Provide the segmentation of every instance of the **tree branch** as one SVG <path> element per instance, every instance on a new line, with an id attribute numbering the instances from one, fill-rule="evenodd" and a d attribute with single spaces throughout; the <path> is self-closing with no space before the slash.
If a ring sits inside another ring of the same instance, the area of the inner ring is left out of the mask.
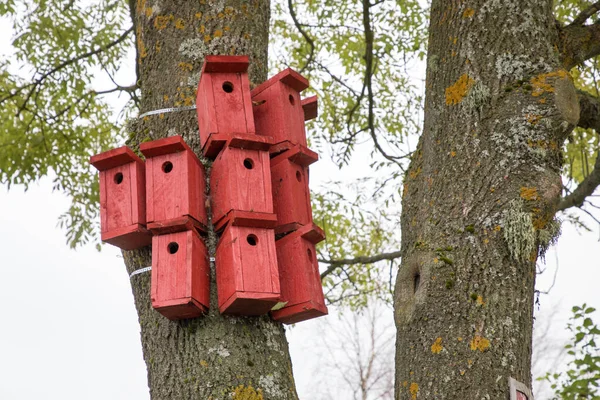
<path id="1" fill-rule="evenodd" d="M 315 44 L 313 40 L 307 33 L 299 22 L 296 15 L 293 5 L 293 0 L 288 0 L 288 5 L 291 17 L 295 25 L 298 30 L 310 47 L 310 51 L 308 59 L 304 65 L 298 72 L 301 73 L 308 67 L 313 60 L 315 47 Z"/>
<path id="2" fill-rule="evenodd" d="M 323 263 L 330 264 L 329 268 L 321 274 L 321 279 L 323 279 L 334 271 L 338 268 L 345 265 L 366 264 L 371 264 L 379 261 L 386 260 L 393 260 L 401 257 L 401 251 L 396 251 L 389 253 L 382 253 L 377 255 L 371 256 L 359 256 L 355 258 L 351 259 L 339 259 L 335 260 L 319 259 L 318 261 Z"/>
<path id="3" fill-rule="evenodd" d="M 580 103 L 580 117 L 579 121 L 578 126 L 585 129 L 594 129 L 600 135 L 600 99 L 586 92 L 579 90 L 578 95 Z"/>
<path id="4" fill-rule="evenodd" d="M 600 11 L 600 1 L 599 1 L 591 5 L 590 6 L 579 14 L 573 21 L 570 25 L 571 26 L 582 25 L 592 16 L 599 11 Z"/>
<path id="5" fill-rule="evenodd" d="M 565 69 L 569 70 L 574 67 L 581 64 L 585 61 L 596 56 L 600 55 L 600 22 L 590 25 L 570 25 L 565 27 L 559 28 L 559 44 L 561 55 L 563 65 Z"/>
<path id="6" fill-rule="evenodd" d="M 593 170 L 579 185 L 572 193 L 566 196 L 559 201 L 557 207 L 557 211 L 563 211 L 574 206 L 581 207 L 588 196 L 591 195 L 600 184 L 600 157 L 597 157 Z"/>
<path id="7" fill-rule="evenodd" d="M 563 211 L 572 207 L 581 207 L 588 196 L 592 195 L 595 190 L 600 184 L 600 157 L 597 157 L 594 167 L 590 174 L 585 178 L 573 192 L 560 199 L 556 207 L 557 211 Z M 600 135 L 600 99 L 584 91 L 578 91 L 580 103 L 580 118 L 577 126 L 586 129 L 593 129 Z"/>

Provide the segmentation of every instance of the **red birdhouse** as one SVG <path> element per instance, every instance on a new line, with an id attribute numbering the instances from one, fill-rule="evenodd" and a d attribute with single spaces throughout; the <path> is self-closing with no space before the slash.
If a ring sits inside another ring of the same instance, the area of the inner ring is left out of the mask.
<path id="1" fill-rule="evenodd" d="M 210 283 L 208 254 L 204 243 L 196 231 L 190 230 L 169 234 L 154 236 L 152 242 L 151 300 L 153 308 L 169 319 L 174 320 L 199 317 L 209 309 L 209 299 Z"/>
<path id="2" fill-rule="evenodd" d="M 310 200 L 309 179 L 309 173 L 308 168 L 295 163 L 289 158 L 291 151 L 287 151 L 271 160 L 271 174 L 274 212 L 277 216 L 277 222 L 276 233 L 284 233 L 296 230 L 302 226 L 312 224 L 312 209 Z"/>
<path id="3" fill-rule="evenodd" d="M 301 102 L 304 113 L 304 120 L 307 121 L 314 119 L 318 116 L 318 101 L 317 96 L 312 96 L 302 100 Z"/>
<path id="4" fill-rule="evenodd" d="M 273 202 L 272 197 L 269 153 L 265 151 L 249 150 L 230 147 L 226 147 L 212 164 L 210 183 L 212 206 L 212 220 L 215 225 L 221 225 L 222 220 L 231 210 L 246 211 L 260 213 L 273 213 Z"/>
<path id="5" fill-rule="evenodd" d="M 309 87 L 308 81 L 298 73 L 288 68 L 258 86 L 251 91 L 252 101 L 257 105 L 253 108 L 256 130 L 258 134 L 272 137 L 275 143 L 290 141 L 295 144 L 307 146 L 305 127 L 305 113 L 300 96 L 300 92 Z"/>
<path id="6" fill-rule="evenodd" d="M 150 233 L 145 229 L 146 220 L 145 207 L 145 179 L 144 162 L 125 146 L 90 157 L 90 163 L 100 171 L 100 202 L 101 224 L 101 239 L 106 242 L 125 250 L 130 250 L 149 245 L 151 241 Z"/>
<path id="7" fill-rule="evenodd" d="M 328 313 L 324 299 L 315 247 L 320 240 L 315 237 L 325 238 L 322 230 L 315 225 L 308 225 L 280 239 L 276 243 L 277 258 L 281 284 L 281 302 L 287 302 L 284 307 L 276 311 L 272 311 L 272 316 L 274 320 L 290 324 L 325 315 Z"/>
<path id="8" fill-rule="evenodd" d="M 277 264 L 274 233 L 272 229 L 254 228 L 231 225 L 228 225 L 223 233 L 217 246 L 216 255 L 216 269 L 219 309 L 221 313 L 240 315 L 260 315 L 268 313 L 279 301 L 280 295 L 280 285 Z"/>
<path id="9" fill-rule="evenodd" d="M 206 56 L 201 75 L 197 95 L 197 109 L 201 146 L 204 148 L 211 134 L 254 134 L 255 130 L 250 95 L 250 89 L 247 71 L 249 63 L 247 56 Z"/>
<path id="10" fill-rule="evenodd" d="M 173 232 L 190 229 L 194 227 L 204 230 L 206 225 L 205 186 L 205 177 L 204 168 L 196 156 L 179 135 L 150 142 L 142 143 L 140 147 L 141 152 L 146 156 L 147 198 L 147 215 L 148 227 L 154 234 Z"/>

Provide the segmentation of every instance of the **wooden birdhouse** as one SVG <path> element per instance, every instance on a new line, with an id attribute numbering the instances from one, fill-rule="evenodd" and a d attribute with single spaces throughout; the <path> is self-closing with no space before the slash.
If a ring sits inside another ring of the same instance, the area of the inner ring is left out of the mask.
<path id="1" fill-rule="evenodd" d="M 305 128 L 305 113 L 300 96 L 300 92 L 309 87 L 308 81 L 298 73 L 288 68 L 253 89 L 251 93 L 252 101 L 256 104 L 253 108 L 255 125 L 257 134 L 272 137 L 275 144 L 280 142 L 287 141 L 307 147 Z M 309 110 L 311 106 L 307 104 Z"/>
<path id="2" fill-rule="evenodd" d="M 284 307 L 271 313 L 274 320 L 289 324 L 295 323 L 328 314 L 324 299 L 315 247 L 314 245 L 324 238 L 322 230 L 315 225 L 308 225 L 280 239 L 276 242 L 277 259 L 281 285 L 281 301 L 286 303 Z"/>
<path id="3" fill-rule="evenodd" d="M 169 319 L 174 320 L 198 317 L 207 311 L 209 306 L 210 276 L 208 254 L 204 243 L 195 229 L 181 232 L 154 236 L 152 242 L 151 300 L 153 308 Z"/>
<path id="4" fill-rule="evenodd" d="M 272 197 L 269 153 L 265 151 L 251 150 L 229 147 L 225 147 L 212 164 L 210 184 L 212 207 L 212 220 L 215 225 L 220 225 L 222 219 L 226 217 L 231 210 L 245 211 L 259 213 L 273 213 L 273 202 Z"/>
<path id="5" fill-rule="evenodd" d="M 271 160 L 271 172 L 273 203 L 274 212 L 277 216 L 277 222 L 276 233 L 284 233 L 296 230 L 302 226 L 312 224 L 312 209 L 310 200 L 309 179 L 309 172 L 308 167 L 294 163 L 290 156 L 292 152 L 287 151 Z"/>
<path id="6" fill-rule="evenodd" d="M 216 269 L 219 309 L 221 313 L 239 315 L 260 315 L 268 313 L 279 300 L 280 296 L 280 285 L 277 264 L 274 233 L 272 229 L 254 228 L 231 225 L 227 225 L 218 243 L 216 253 Z"/>
<path id="7" fill-rule="evenodd" d="M 314 119 L 318 116 L 318 100 L 317 96 L 312 96 L 302 100 L 301 102 L 304 113 L 304 120 L 307 121 Z"/>
<path id="8" fill-rule="evenodd" d="M 100 171 L 100 203 L 101 225 L 101 239 L 106 242 L 125 250 L 130 250 L 150 245 L 151 241 L 150 233 L 146 230 L 145 195 L 145 177 L 144 162 L 128 148 L 124 146 L 91 157 L 90 163 Z"/>
<path id="9" fill-rule="evenodd" d="M 205 231 L 206 222 L 205 187 L 205 175 L 204 168 L 196 156 L 180 136 L 175 136 L 141 144 L 140 149 L 146 158 L 146 175 L 147 217 L 148 227 L 154 234 L 162 234 L 190 229 L 194 227 Z"/>
<path id="10" fill-rule="evenodd" d="M 201 145 L 203 148 L 212 134 L 255 134 L 255 130 L 250 95 L 250 89 L 247 70 L 248 70 L 249 61 L 247 56 L 206 56 L 202 70 L 197 95 L 197 111 Z"/>

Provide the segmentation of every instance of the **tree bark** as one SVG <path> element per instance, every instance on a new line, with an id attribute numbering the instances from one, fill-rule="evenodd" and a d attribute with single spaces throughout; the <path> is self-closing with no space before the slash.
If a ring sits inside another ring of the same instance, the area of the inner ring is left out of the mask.
<path id="1" fill-rule="evenodd" d="M 209 314 L 200 318 L 175 322 L 168 320 L 152 309 L 150 301 L 150 273 L 132 276 L 132 288 L 139 317 L 144 356 L 148 371 L 148 379 L 152 400 L 167 399 L 297 399 L 286 338 L 282 325 L 271 321 L 269 317 L 238 318 L 220 315 L 218 311 L 214 267 L 211 262 L 211 306 Z M 251 61 L 249 75 L 253 85 L 267 79 L 267 53 L 270 6 L 269 1 L 255 0 L 192 1 L 180 0 L 131 0 L 136 36 L 138 81 L 142 93 L 140 114 L 148 111 L 170 107 L 181 107 L 195 104 L 199 75 L 205 55 L 216 54 L 248 54 Z M 198 126 L 194 110 L 147 116 L 130 124 L 131 136 L 128 142 L 134 149 L 140 142 L 175 135 L 182 135 L 195 152 L 200 156 Z M 128 273 L 151 264 L 151 248 L 145 248 L 139 251 L 123 252 Z M 216 238 L 213 230 L 207 240 L 210 256 L 214 257 Z"/>
<path id="2" fill-rule="evenodd" d="M 396 374 L 396 399 L 508 399 L 510 376 L 531 387 L 531 347 L 536 259 L 539 253 L 558 232 L 553 210 L 562 190 L 560 171 L 562 160 L 560 148 L 579 118 L 579 105 L 574 86 L 558 55 L 559 34 L 552 14 L 552 0 L 472 0 L 468 2 L 449 0 L 432 0 L 427 69 L 424 129 L 405 180 L 402 208 L 402 261 L 395 288 L 395 317 L 397 329 Z"/>

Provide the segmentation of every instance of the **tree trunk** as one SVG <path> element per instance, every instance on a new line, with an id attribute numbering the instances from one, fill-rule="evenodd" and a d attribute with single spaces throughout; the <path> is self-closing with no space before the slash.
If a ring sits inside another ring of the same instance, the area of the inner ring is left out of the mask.
<path id="1" fill-rule="evenodd" d="M 402 262 L 395 288 L 395 317 L 397 329 L 396 374 L 396 399 L 508 399 L 510 376 L 531 387 L 531 346 L 536 258 L 559 229 L 554 217 L 554 209 L 562 189 L 560 170 L 562 162 L 561 146 L 579 118 L 579 107 L 573 83 L 560 63 L 557 47 L 558 35 L 552 12 L 552 0 L 432 0 L 427 70 L 424 130 L 405 179 L 402 218 Z"/>
<path id="2" fill-rule="evenodd" d="M 282 325 L 272 321 L 267 317 L 239 318 L 220 315 L 218 310 L 214 270 L 214 263 L 211 263 L 211 306 L 209 314 L 200 318 L 175 322 L 168 320 L 152 309 L 150 301 L 150 273 L 138 275 L 131 278 L 133 292 L 140 322 L 143 350 L 148 372 L 148 380 L 152 399 L 200 399 L 297 399 L 287 343 Z M 184 0 L 130 0 L 136 33 L 138 82 L 142 92 L 140 113 L 170 107 L 181 107 L 195 104 L 199 75 L 205 54 L 246 54 L 250 56 L 250 81 L 255 84 L 266 80 L 268 34 L 270 10 L 269 1 L 213 0 L 188 1 Z M 133 148 L 143 141 L 174 135 L 182 135 L 195 152 L 200 156 L 198 128 L 196 113 L 192 110 L 148 116 L 131 124 L 132 136 L 128 142 Z M 128 272 L 151 265 L 151 248 L 147 248 L 137 251 L 123 252 Z M 207 241 L 210 256 L 214 257 L 216 238 L 212 231 Z"/>

